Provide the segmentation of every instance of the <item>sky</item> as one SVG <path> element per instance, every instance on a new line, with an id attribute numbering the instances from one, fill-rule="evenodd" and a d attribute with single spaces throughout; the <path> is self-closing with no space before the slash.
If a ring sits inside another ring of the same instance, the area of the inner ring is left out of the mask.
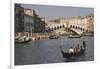
<path id="1" fill-rule="evenodd" d="M 48 5 L 43 5 L 29 4 L 21 4 L 21 6 L 25 8 L 29 8 L 35 10 L 37 14 L 41 17 L 45 17 L 46 20 L 49 19 L 47 20 L 54 19 L 62 17 L 65 17 L 70 16 L 68 17 L 79 16 L 83 16 L 91 14 L 89 13 L 94 13 L 94 9 L 93 8 L 79 7 L 63 6 L 54 6 L 50 5 L 52 6 Z"/>

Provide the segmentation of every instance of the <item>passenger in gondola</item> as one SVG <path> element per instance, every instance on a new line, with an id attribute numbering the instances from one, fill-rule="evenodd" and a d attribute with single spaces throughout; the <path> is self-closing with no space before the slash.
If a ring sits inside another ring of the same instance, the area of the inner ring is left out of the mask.
<path id="1" fill-rule="evenodd" d="M 78 51 L 77 47 L 74 47 L 74 53 L 77 53 L 77 49 Z"/>
<path id="2" fill-rule="evenodd" d="M 80 52 L 80 48 L 79 44 L 76 48 L 76 53 L 79 53 Z"/>
<path id="3" fill-rule="evenodd" d="M 26 36 L 24 36 L 23 40 L 24 38 L 24 42 L 26 40 Z"/>
<path id="4" fill-rule="evenodd" d="M 71 47 L 70 46 L 69 53 L 74 53 L 74 49 Z"/>

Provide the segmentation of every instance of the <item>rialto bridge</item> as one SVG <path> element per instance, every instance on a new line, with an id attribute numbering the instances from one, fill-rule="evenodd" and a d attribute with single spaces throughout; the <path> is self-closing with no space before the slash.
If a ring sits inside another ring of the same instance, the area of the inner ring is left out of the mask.
<path id="1" fill-rule="evenodd" d="M 87 31 L 88 30 L 86 30 L 84 25 L 82 26 L 78 25 L 74 25 L 68 24 L 70 25 L 61 24 L 63 25 L 59 24 L 61 25 L 52 25 L 48 27 L 47 27 L 49 31 L 52 31 L 56 33 L 65 32 L 66 34 L 68 30 L 69 31 L 77 34 L 80 35 Z"/>

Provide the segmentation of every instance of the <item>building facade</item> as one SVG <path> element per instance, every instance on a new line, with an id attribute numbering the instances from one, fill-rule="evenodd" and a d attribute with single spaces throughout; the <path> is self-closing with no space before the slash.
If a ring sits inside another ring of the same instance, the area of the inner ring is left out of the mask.
<path id="1" fill-rule="evenodd" d="M 37 33 L 41 33 L 45 32 L 45 18 L 41 17 L 43 18 L 39 17 L 39 14 L 38 16 L 34 10 L 33 12 L 34 24 L 34 32 Z"/>
<path id="2" fill-rule="evenodd" d="M 32 9 L 24 9 L 24 31 L 26 34 L 25 35 L 33 36 L 34 32 L 33 33 L 34 29 L 34 24 L 33 11 Z"/>
<path id="3" fill-rule="evenodd" d="M 94 16 L 95 15 L 91 14 L 87 16 L 87 27 L 86 25 L 87 29 L 88 32 L 92 32 L 93 34 L 94 30 Z"/>
<path id="4" fill-rule="evenodd" d="M 18 36 L 18 37 L 29 36 L 34 36 L 34 33 L 41 33 L 45 32 L 45 18 L 44 17 L 40 17 L 40 16 L 36 14 L 35 10 L 27 8 L 22 7 L 20 4 L 15 4 L 15 37 Z"/>
<path id="5" fill-rule="evenodd" d="M 89 32 L 93 32 L 94 30 L 93 31 L 94 24 L 93 26 L 94 22 L 93 24 L 94 20 L 94 17 L 93 14 L 90 14 L 86 16 L 82 16 L 70 17 L 61 18 L 50 20 L 48 20 L 47 24 L 47 28 L 53 30 L 51 29 L 56 30 L 55 28 L 58 28 L 58 27 L 63 28 L 72 28 L 83 31 L 84 32 L 88 31 Z M 59 30 L 60 29 L 58 29 L 58 30 Z"/>
<path id="6" fill-rule="evenodd" d="M 15 30 L 16 34 L 18 32 L 23 32 L 24 30 L 24 8 L 20 6 L 22 5 L 19 4 L 15 4 L 15 19 L 14 17 L 15 21 Z"/>

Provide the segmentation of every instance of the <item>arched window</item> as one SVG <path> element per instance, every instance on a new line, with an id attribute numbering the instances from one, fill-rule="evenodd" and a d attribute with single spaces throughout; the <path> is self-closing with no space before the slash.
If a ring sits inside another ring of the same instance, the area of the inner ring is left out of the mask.
<path id="1" fill-rule="evenodd" d="M 72 28 L 72 25 L 70 25 L 70 28 Z"/>
<path id="2" fill-rule="evenodd" d="M 62 27 L 64 28 L 65 27 L 63 23 Z"/>
<path id="3" fill-rule="evenodd" d="M 55 27 L 58 29 L 59 29 L 59 26 Z"/>
<path id="4" fill-rule="evenodd" d="M 75 26 L 75 29 L 77 29 L 77 26 Z"/>

